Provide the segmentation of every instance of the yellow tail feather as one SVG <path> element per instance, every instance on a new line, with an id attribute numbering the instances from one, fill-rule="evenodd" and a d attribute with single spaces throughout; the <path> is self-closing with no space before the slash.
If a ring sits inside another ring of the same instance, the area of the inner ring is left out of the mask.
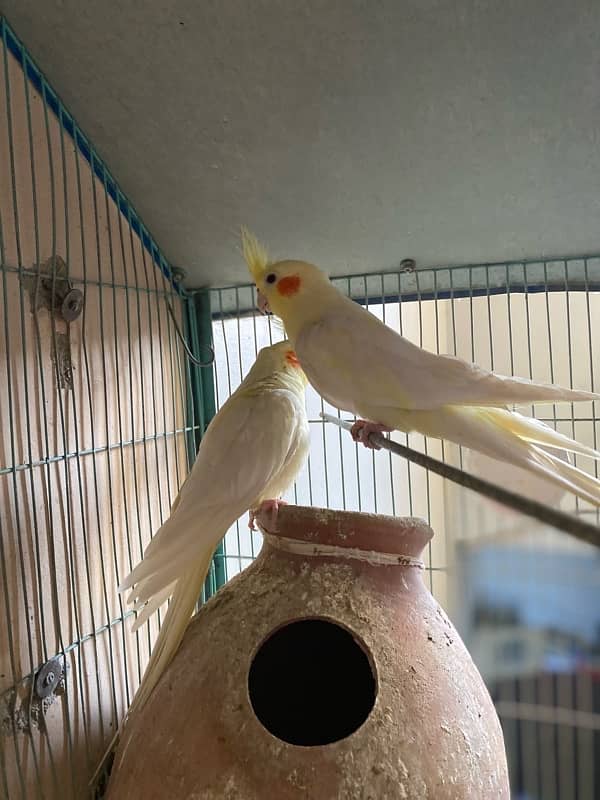
<path id="1" fill-rule="evenodd" d="M 162 625 L 141 683 L 128 712 L 128 716 L 143 706 L 152 692 L 165 669 L 168 667 L 182 640 L 199 597 L 211 563 L 212 555 L 212 550 L 206 554 L 202 560 L 178 580 Z"/>
<path id="2" fill-rule="evenodd" d="M 160 678 L 177 651 L 182 640 L 199 597 L 211 564 L 212 547 L 195 566 L 178 579 L 166 614 L 139 687 L 128 710 L 117 731 L 111 740 L 90 782 L 93 787 L 115 748 L 125 725 L 132 713 L 141 709 L 150 696 Z M 136 630 L 150 615 L 143 610 L 132 628 Z M 151 600 L 152 611 L 157 610 Z"/>
<path id="3" fill-rule="evenodd" d="M 553 451 L 573 452 L 600 460 L 600 452 L 559 433 L 538 420 L 500 408 L 461 406 L 445 406 L 433 411 L 415 411 L 376 409 L 370 418 L 382 421 L 391 427 L 408 432 L 414 430 L 428 436 L 446 440 L 479 452 L 491 458 L 524 468 L 560 486 L 592 504 L 600 506 L 600 480 L 557 456 Z"/>
<path id="4" fill-rule="evenodd" d="M 480 419 L 490 427 L 488 431 L 480 429 L 475 431 L 476 443 L 463 442 L 467 446 L 512 464 L 526 468 L 595 505 L 600 505 L 600 480 L 580 469 L 568 461 L 558 457 L 547 449 L 584 454 L 595 459 L 600 459 L 599 452 L 561 434 L 538 420 L 503 410 L 502 409 L 479 409 Z"/>

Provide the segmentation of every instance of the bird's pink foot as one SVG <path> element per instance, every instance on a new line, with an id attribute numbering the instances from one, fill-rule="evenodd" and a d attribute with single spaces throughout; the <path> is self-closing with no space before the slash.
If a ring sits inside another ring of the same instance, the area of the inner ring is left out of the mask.
<path id="1" fill-rule="evenodd" d="M 358 420 L 352 425 L 351 434 L 354 441 L 363 443 L 366 448 L 378 450 L 381 449 L 380 446 L 370 443 L 369 437 L 371 433 L 378 433 L 391 432 L 393 429 L 384 425 L 364 420 Z"/>
<path id="2" fill-rule="evenodd" d="M 255 519 L 262 517 L 264 521 L 268 521 L 269 527 L 274 527 L 280 506 L 288 505 L 286 501 L 279 499 L 269 499 L 262 502 L 258 508 L 251 512 L 253 524 Z"/>

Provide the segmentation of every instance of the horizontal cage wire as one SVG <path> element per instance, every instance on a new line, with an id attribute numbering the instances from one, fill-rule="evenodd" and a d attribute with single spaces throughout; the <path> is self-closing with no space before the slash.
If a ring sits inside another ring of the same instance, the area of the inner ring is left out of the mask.
<path id="1" fill-rule="evenodd" d="M 130 613 L 116 590 L 168 513 L 207 424 L 247 373 L 259 348 L 284 336 L 271 319 L 256 314 L 254 289 L 248 286 L 188 294 L 172 282 L 168 263 L 88 141 L 1 17 L 2 55 L 0 82 L 0 411 L 0 605 L 0 797 L 79 798 L 138 685 L 160 624 L 160 613 L 136 634 L 130 634 Z M 308 388 L 312 455 L 287 498 L 295 503 L 425 517 L 437 533 L 426 554 L 426 582 L 456 620 L 490 688 L 504 728 L 515 797 L 593 800 L 600 785 L 600 715 L 598 621 L 598 556 L 584 546 L 391 455 L 357 448 L 346 433 L 320 419 L 323 410 L 340 415 Z M 598 390 L 600 311 L 600 257 L 573 258 L 363 275 L 334 279 L 337 286 L 396 330 L 431 351 L 453 353 L 499 372 Z M 537 480 L 453 446 L 412 434 L 394 439 L 598 524 L 598 510 Z M 252 561 L 262 540 L 242 519 L 231 528 L 216 553 L 205 597 Z M 598 447 L 598 408 L 590 403 L 539 404 L 525 410 L 582 442 Z M 215 351 L 214 369 L 199 369 L 187 357 L 177 328 L 184 331 L 196 356 L 212 338 Z M 58 672 L 59 684 L 44 701 L 37 695 L 51 679 Z M 597 466 L 578 456 L 576 464 L 597 474 Z M 80 317 L 68 304 L 79 304 L 77 290 L 84 294 Z"/>

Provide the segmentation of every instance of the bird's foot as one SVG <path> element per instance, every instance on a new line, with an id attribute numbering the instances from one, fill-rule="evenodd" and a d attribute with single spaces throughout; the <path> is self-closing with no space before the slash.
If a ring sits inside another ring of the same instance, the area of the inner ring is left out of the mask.
<path id="1" fill-rule="evenodd" d="M 364 420 L 357 420 L 353 425 L 351 429 L 351 434 L 354 441 L 363 443 L 366 448 L 380 450 L 380 446 L 372 443 L 369 438 L 371 433 L 379 433 L 390 432 L 394 429 L 384 425 Z"/>
<path id="2" fill-rule="evenodd" d="M 252 529 L 256 529 L 253 522 L 259 517 L 263 517 L 268 523 L 270 527 L 274 526 L 277 518 L 279 507 L 289 504 L 287 502 L 281 499 L 269 499 L 262 502 L 258 508 L 250 511 L 250 515 L 252 524 Z"/>

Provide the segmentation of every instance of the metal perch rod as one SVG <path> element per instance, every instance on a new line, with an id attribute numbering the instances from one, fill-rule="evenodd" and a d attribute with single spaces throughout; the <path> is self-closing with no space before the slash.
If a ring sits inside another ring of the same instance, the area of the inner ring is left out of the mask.
<path id="1" fill-rule="evenodd" d="M 374 444 L 423 467 L 439 475 L 539 521 L 560 529 L 580 540 L 600 548 L 600 527 L 580 520 L 575 517 L 505 489 L 498 486 L 394 441 L 379 433 L 370 433 L 369 440 Z M 349 431 L 354 423 L 323 412 L 320 415 L 323 419 Z"/>

